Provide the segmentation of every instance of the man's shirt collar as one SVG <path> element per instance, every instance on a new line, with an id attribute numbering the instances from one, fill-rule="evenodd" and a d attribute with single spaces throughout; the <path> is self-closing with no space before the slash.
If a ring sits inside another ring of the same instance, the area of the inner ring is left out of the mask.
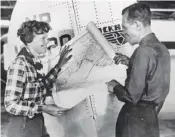
<path id="1" fill-rule="evenodd" d="M 150 33 L 148 34 L 142 38 L 139 44 L 140 46 L 144 46 L 146 43 L 146 45 L 150 43 L 155 43 L 153 42 L 157 41 L 157 39 L 154 33 Z"/>

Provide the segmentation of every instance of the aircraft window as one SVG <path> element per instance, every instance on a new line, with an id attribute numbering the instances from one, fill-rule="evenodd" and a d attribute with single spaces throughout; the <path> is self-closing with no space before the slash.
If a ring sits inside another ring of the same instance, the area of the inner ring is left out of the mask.
<path id="1" fill-rule="evenodd" d="M 149 5 L 151 9 L 152 13 L 152 19 L 167 20 L 175 20 L 175 1 L 152 1 L 138 0 L 138 2 L 143 3 L 145 3 Z"/>

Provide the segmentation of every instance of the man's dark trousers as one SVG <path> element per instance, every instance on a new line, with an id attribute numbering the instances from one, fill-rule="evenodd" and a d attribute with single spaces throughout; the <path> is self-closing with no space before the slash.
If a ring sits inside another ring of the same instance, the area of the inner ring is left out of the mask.
<path id="1" fill-rule="evenodd" d="M 155 109 L 155 105 L 154 105 L 147 103 L 139 103 L 136 105 L 130 103 L 126 103 L 122 108 L 119 114 L 116 126 L 116 137 L 159 137 L 159 128 L 157 115 Z"/>

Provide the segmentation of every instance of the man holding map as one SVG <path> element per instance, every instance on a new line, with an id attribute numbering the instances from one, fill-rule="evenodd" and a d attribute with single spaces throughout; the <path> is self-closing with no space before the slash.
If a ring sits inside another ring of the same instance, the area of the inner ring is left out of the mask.
<path id="1" fill-rule="evenodd" d="M 127 77 L 125 81 L 125 86 L 121 85 L 118 81 L 112 80 L 106 83 L 108 88 L 108 92 L 115 94 L 119 100 L 125 103 L 119 114 L 116 126 L 116 137 L 159 137 L 159 132 L 158 119 L 157 115 L 162 107 L 166 97 L 169 92 L 170 78 L 170 55 L 166 47 L 158 40 L 154 34 L 151 29 L 151 12 L 149 7 L 145 4 L 140 3 L 136 3 L 122 10 L 122 25 L 125 37 L 128 42 L 132 45 L 139 44 L 139 46 L 134 52 L 130 59 L 124 55 L 116 53 L 114 60 L 116 64 L 121 63 L 128 66 L 127 73 Z"/>

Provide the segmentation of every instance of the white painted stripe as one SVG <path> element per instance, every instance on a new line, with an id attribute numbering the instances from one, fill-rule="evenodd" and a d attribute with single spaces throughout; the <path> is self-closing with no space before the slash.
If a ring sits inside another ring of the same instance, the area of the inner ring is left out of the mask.
<path id="1" fill-rule="evenodd" d="M 163 12 L 175 11 L 175 9 L 151 9 L 151 11 L 165 11 Z"/>

